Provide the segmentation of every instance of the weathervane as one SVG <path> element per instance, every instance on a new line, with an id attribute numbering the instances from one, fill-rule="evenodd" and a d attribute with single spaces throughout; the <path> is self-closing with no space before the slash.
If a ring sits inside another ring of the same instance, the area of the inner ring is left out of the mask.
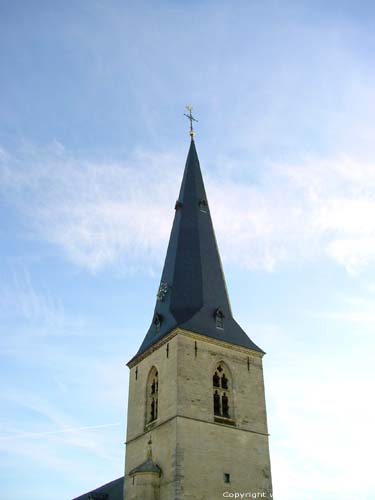
<path id="1" fill-rule="evenodd" d="M 193 121 L 197 122 L 199 121 L 195 119 L 192 114 L 192 109 L 193 109 L 191 105 L 187 105 L 185 108 L 189 111 L 189 114 L 184 113 L 184 117 L 185 115 L 190 121 L 190 131 L 189 133 L 192 139 L 193 139 L 195 134 L 193 128 Z"/>

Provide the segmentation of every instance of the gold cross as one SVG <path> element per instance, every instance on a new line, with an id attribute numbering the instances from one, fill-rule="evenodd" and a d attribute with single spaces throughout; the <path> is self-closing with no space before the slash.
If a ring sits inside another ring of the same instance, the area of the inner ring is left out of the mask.
<path id="1" fill-rule="evenodd" d="M 188 105 L 187 104 L 186 108 L 189 112 L 189 114 L 184 113 L 184 117 L 185 115 L 190 121 L 190 130 L 189 135 L 190 133 L 191 138 L 193 138 L 195 134 L 193 128 L 193 121 L 197 122 L 199 121 L 195 119 L 192 114 L 192 106 Z"/>

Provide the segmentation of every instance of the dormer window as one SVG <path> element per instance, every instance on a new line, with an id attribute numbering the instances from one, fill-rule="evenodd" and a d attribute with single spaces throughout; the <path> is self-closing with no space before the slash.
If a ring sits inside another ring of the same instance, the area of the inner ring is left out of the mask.
<path id="1" fill-rule="evenodd" d="M 220 308 L 217 308 L 214 314 L 216 326 L 216 328 L 220 329 L 224 329 L 224 318 L 225 318 L 224 314 Z"/>
<path id="2" fill-rule="evenodd" d="M 160 332 L 161 325 L 162 323 L 162 319 L 163 319 L 161 315 L 156 313 L 154 317 L 153 323 L 155 327 L 155 332 L 158 333 Z"/>
<path id="3" fill-rule="evenodd" d="M 204 212 L 205 214 L 207 211 L 208 205 L 206 200 L 202 198 L 202 199 L 199 200 L 199 207 L 200 211 Z"/>

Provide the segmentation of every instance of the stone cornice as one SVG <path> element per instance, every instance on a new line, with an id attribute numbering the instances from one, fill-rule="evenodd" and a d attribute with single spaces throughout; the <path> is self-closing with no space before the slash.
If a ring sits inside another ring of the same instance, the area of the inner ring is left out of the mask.
<path id="1" fill-rule="evenodd" d="M 179 328 L 175 328 L 144 352 L 138 356 L 133 357 L 126 365 L 131 369 L 157 349 L 164 345 L 177 335 L 180 334 L 198 341 L 219 346 L 259 358 L 263 358 L 264 353 L 259 352 L 248 348 L 209 337 L 202 334 Z"/>

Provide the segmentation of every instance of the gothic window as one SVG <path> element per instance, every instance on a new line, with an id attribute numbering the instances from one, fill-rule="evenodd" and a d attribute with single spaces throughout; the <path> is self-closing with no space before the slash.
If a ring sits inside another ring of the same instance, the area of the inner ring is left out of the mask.
<path id="1" fill-rule="evenodd" d="M 213 384 L 213 402 L 214 416 L 220 420 L 220 418 L 233 420 L 233 408 L 232 397 L 233 399 L 231 379 L 229 370 L 225 364 L 222 362 L 217 365 L 212 378 Z"/>
<path id="2" fill-rule="evenodd" d="M 151 394 L 155 394 L 156 390 L 156 379 L 154 378 L 151 385 Z"/>
<path id="3" fill-rule="evenodd" d="M 156 419 L 156 413 L 155 400 L 156 399 L 152 398 L 151 403 L 151 413 L 150 411 L 151 421 L 152 421 Z"/>
<path id="4" fill-rule="evenodd" d="M 214 403 L 214 414 L 218 416 L 222 415 L 221 414 L 221 407 L 220 396 L 217 390 L 216 390 L 213 397 Z"/>
<path id="5" fill-rule="evenodd" d="M 229 411 L 228 398 L 225 392 L 222 396 L 222 415 L 227 418 L 229 418 Z"/>
<path id="6" fill-rule="evenodd" d="M 146 389 L 147 397 L 147 403 L 146 423 L 150 423 L 158 418 L 158 393 L 159 385 L 158 376 L 158 372 L 154 366 L 150 371 L 147 382 L 147 391 Z"/>

